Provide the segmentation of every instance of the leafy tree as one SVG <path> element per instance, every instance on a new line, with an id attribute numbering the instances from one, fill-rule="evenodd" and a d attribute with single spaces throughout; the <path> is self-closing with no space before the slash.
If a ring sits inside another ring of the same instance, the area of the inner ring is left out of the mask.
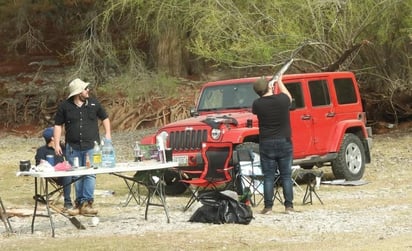
<path id="1" fill-rule="evenodd" d="M 359 78 L 363 95 L 369 104 L 380 103 L 380 111 L 373 115 L 377 120 L 382 112 L 389 115 L 384 119 L 406 119 L 412 116 L 412 108 L 399 101 L 412 97 L 411 76 L 412 2 L 408 0 L 294 0 L 248 0 L 207 0 L 203 1 L 191 0 L 109 0 L 105 1 L 85 0 L 36 1 L 22 0 L 0 2 L 0 28 L 8 31 L 14 28 L 16 34 L 2 34 L 2 48 L 7 48 L 19 55 L 28 55 L 55 53 L 67 59 L 71 57 L 76 63 L 76 71 L 71 74 L 78 76 L 94 76 L 96 83 L 115 83 L 113 90 L 119 87 L 119 82 L 127 88 L 145 93 L 152 88 L 168 88 L 172 91 L 177 80 L 166 76 L 178 77 L 193 74 L 199 74 L 213 67 L 236 68 L 242 76 L 265 72 L 270 73 L 292 55 L 296 58 L 290 72 L 351 70 L 355 72 Z M 51 51 L 60 41 L 53 39 L 57 33 L 65 38 L 62 51 Z M 101 88 L 111 91 L 110 84 Z M 375 89 L 379 94 L 371 94 Z M 300 51 L 295 50 L 304 44 Z"/>

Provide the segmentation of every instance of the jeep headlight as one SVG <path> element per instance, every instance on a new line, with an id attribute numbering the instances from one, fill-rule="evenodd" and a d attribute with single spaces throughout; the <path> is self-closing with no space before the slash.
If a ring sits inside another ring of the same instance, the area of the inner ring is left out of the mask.
<path id="1" fill-rule="evenodd" d="M 212 139 L 216 140 L 220 138 L 221 134 L 221 130 L 219 129 L 212 129 L 211 134 Z"/>

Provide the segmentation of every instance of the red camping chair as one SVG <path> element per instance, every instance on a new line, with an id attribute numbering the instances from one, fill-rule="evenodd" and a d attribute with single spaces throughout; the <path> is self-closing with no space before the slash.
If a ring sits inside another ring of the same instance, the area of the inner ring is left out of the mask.
<path id="1" fill-rule="evenodd" d="M 198 194 L 200 191 L 209 190 L 213 190 L 226 189 L 232 180 L 232 166 L 230 166 L 230 160 L 232 156 L 232 143 L 228 142 L 203 142 L 201 151 L 204 167 L 202 171 L 186 171 L 184 172 L 195 174 L 200 174 L 199 178 L 197 178 L 190 180 L 181 179 L 180 181 L 190 185 L 191 196 L 188 202 L 184 208 L 185 212 L 195 201 L 199 201 Z"/>

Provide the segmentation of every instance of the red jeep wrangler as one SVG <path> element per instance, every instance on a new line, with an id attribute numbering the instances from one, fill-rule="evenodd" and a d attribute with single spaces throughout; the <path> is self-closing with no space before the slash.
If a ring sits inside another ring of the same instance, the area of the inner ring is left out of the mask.
<path id="1" fill-rule="evenodd" d="M 366 118 L 356 80 L 354 74 L 350 72 L 325 72 L 321 73 L 293 74 L 283 76 L 283 80 L 293 99 L 291 113 L 292 138 L 294 149 L 294 165 L 299 165 L 304 168 L 310 168 L 331 165 L 334 176 L 338 179 L 355 180 L 361 179 L 365 170 L 365 163 L 370 163 L 371 159 L 370 151 L 372 143 L 372 132 L 370 127 L 366 127 Z M 205 141 L 215 141 L 232 142 L 234 149 L 249 147 L 258 155 L 259 132 L 257 117 L 251 113 L 251 107 L 254 100 L 258 97 L 253 88 L 253 84 L 258 78 L 250 78 L 234 79 L 205 83 L 202 88 L 196 108 L 190 110 L 193 117 L 165 125 L 156 134 L 143 138 L 141 144 L 156 144 L 156 136 L 164 131 L 168 133 L 167 146 L 173 149 L 173 160 L 179 162 L 182 169 L 198 170 L 202 168 L 200 153 L 201 143 Z"/>

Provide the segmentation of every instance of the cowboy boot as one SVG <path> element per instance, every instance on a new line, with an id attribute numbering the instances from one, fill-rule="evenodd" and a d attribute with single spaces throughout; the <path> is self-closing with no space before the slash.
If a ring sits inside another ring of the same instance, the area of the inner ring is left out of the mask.
<path id="1" fill-rule="evenodd" d="M 80 210 L 80 214 L 83 215 L 96 215 L 98 212 L 98 210 L 93 208 L 92 206 L 92 202 L 84 202 L 81 207 Z"/>
<path id="2" fill-rule="evenodd" d="M 80 207 L 78 203 L 76 202 L 74 207 L 69 209 L 67 209 L 67 213 L 71 216 L 75 216 L 80 214 Z"/>

